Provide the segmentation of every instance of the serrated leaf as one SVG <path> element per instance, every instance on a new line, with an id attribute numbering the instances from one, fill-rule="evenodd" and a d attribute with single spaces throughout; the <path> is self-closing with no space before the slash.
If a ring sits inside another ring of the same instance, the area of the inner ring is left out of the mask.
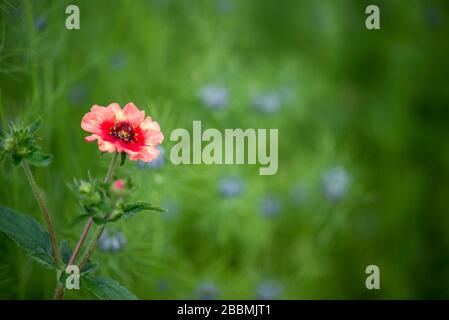
<path id="1" fill-rule="evenodd" d="M 154 206 L 147 202 L 136 202 L 134 203 L 127 204 L 123 206 L 123 211 L 126 218 L 132 217 L 134 215 L 141 211 L 146 210 L 161 212 L 165 212 L 167 211 L 159 207 Z"/>
<path id="2" fill-rule="evenodd" d="M 115 280 L 110 278 L 99 276 L 92 276 L 91 275 L 82 277 L 84 285 L 87 290 L 98 298 L 102 300 L 137 300 L 138 298 L 132 293 Z"/>
<path id="3" fill-rule="evenodd" d="M 18 246 L 24 249 L 29 255 L 48 268 L 55 268 L 55 263 L 53 258 L 51 244 L 49 236 L 46 230 L 33 218 L 29 216 L 23 215 L 5 207 L 0 207 L 0 231 L 6 234 L 11 239 L 16 242 Z"/>
<path id="4" fill-rule="evenodd" d="M 38 117 L 33 123 L 28 126 L 28 130 L 30 134 L 34 134 L 40 127 L 42 124 L 42 118 Z"/>
<path id="5" fill-rule="evenodd" d="M 84 275 L 88 274 L 97 270 L 99 265 L 99 264 L 90 260 L 88 260 L 81 270 L 81 274 Z"/>
<path id="6" fill-rule="evenodd" d="M 44 154 L 38 151 L 36 152 L 35 152 L 30 156 L 26 158 L 26 161 L 31 165 L 41 167 L 47 166 L 52 162 L 53 156 L 50 154 Z"/>

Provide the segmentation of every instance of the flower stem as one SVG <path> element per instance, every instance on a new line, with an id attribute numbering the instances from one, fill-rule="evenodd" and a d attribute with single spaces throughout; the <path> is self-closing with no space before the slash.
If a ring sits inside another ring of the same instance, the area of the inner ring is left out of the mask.
<path id="1" fill-rule="evenodd" d="M 103 232 L 105 227 L 105 223 L 97 228 L 93 237 L 89 244 L 88 248 L 85 255 L 80 263 L 80 269 L 82 269 L 91 257 L 96 247 L 97 243 Z"/>
<path id="2" fill-rule="evenodd" d="M 79 252 L 83 244 L 92 225 L 93 221 L 92 217 L 89 217 L 89 218 L 85 226 L 78 242 L 71 256 L 67 265 L 72 265 L 76 259 Z"/>
<path id="3" fill-rule="evenodd" d="M 92 226 L 93 222 L 93 218 L 89 217 L 88 221 L 87 221 L 79 240 L 69 260 L 68 265 L 72 265 L 75 261 L 83 245 Z M 115 169 L 117 164 L 119 153 L 114 153 L 113 157 L 110 164 L 106 175 L 104 179 L 104 183 L 109 183 L 112 178 Z M 63 296 L 63 288 L 59 289 L 59 287 L 55 295 L 55 299 L 60 300 Z M 101 235 L 101 232 L 99 236 L 95 235 L 93 239 L 96 242 Z M 81 263 L 78 268 L 81 270 L 85 263 Z M 89 259 L 92 253 L 91 252 L 88 258 Z M 90 243 L 89 247 L 92 245 Z"/>
<path id="4" fill-rule="evenodd" d="M 109 183 L 111 180 L 115 169 L 117 164 L 118 156 L 119 158 L 119 154 L 118 152 L 114 153 L 114 154 L 109 167 L 108 170 L 108 171 L 104 179 L 104 183 Z"/>
<path id="5" fill-rule="evenodd" d="M 61 257 L 57 242 L 56 234 L 54 229 L 52 220 L 47 208 L 45 202 L 39 189 L 29 166 L 27 162 L 22 161 L 22 166 L 33 193 L 37 201 L 44 218 L 49 234 L 52 247 L 53 254 L 57 268 L 61 267 Z"/>
<path id="6" fill-rule="evenodd" d="M 91 217 L 90 216 L 85 226 L 78 242 L 70 258 L 68 265 L 70 265 L 74 263 L 77 257 L 91 227 L 93 223 L 93 218 Z M 119 153 L 114 153 L 114 154 L 109 167 L 106 175 L 104 179 L 104 183 L 108 183 L 111 179 L 117 164 Z"/>

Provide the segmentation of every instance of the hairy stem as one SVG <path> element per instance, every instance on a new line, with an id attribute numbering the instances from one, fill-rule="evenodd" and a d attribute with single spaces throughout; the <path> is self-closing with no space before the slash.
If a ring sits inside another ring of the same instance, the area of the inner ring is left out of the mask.
<path id="1" fill-rule="evenodd" d="M 69 260 L 68 265 L 72 265 L 75 261 L 79 252 L 83 244 L 92 225 L 93 221 L 93 220 L 90 216 L 85 226 L 78 242 Z"/>
<path id="2" fill-rule="evenodd" d="M 89 244 L 88 248 L 85 255 L 80 263 L 80 269 L 82 269 L 91 257 L 96 247 L 97 243 L 103 232 L 105 227 L 105 223 L 97 228 L 93 237 Z"/>
<path id="3" fill-rule="evenodd" d="M 57 268 L 61 267 L 61 255 L 58 247 L 57 242 L 56 234 L 54 229 L 52 220 L 44 200 L 42 195 L 39 189 L 29 166 L 25 161 L 22 161 L 22 166 L 33 193 L 37 201 L 44 218 L 49 233 L 53 254 Z"/>
<path id="4" fill-rule="evenodd" d="M 69 260 L 68 265 L 72 265 L 75 261 L 83 245 L 92 226 L 93 222 L 93 218 L 90 216 L 83 230 L 79 240 Z M 118 156 L 119 158 L 119 153 L 115 152 L 113 156 L 106 175 L 103 182 L 107 183 L 111 181 L 114 172 L 117 164 Z M 55 299 L 59 300 L 63 298 L 63 294 L 64 290 L 63 288 L 57 288 L 55 295 Z M 95 235 L 92 241 L 96 242 L 101 235 L 101 232 L 99 235 Z M 80 271 L 82 269 L 85 263 L 81 262 L 79 266 Z M 89 259 L 92 253 L 91 253 L 86 261 Z M 89 248 L 92 247 L 90 243 Z"/>
<path id="5" fill-rule="evenodd" d="M 104 179 L 104 183 L 107 183 L 111 181 L 112 177 L 116 167 L 118 158 L 119 157 L 119 153 L 118 152 L 114 153 L 114 154 L 109 167 L 108 170 L 108 171 Z"/>
<path id="6" fill-rule="evenodd" d="M 85 226 L 78 242 L 70 258 L 68 265 L 70 265 L 74 263 L 78 255 L 90 229 L 93 223 L 93 218 L 91 217 L 90 216 Z M 119 154 L 120 153 L 114 153 L 114 154 L 109 167 L 106 175 L 103 182 L 108 183 L 112 178 L 112 176 L 116 167 Z"/>
<path id="7" fill-rule="evenodd" d="M 64 289 L 62 284 L 59 280 L 62 272 L 63 271 L 59 270 L 57 272 L 57 282 L 55 291 L 53 299 L 56 300 L 62 300 L 64 296 Z"/>

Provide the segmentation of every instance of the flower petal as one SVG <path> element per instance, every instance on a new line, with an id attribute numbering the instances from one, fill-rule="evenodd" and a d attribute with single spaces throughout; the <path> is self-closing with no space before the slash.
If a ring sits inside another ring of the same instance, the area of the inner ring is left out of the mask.
<path id="1" fill-rule="evenodd" d="M 151 146 L 156 146 L 162 143 L 164 139 L 163 133 L 159 131 L 159 132 L 149 130 L 145 132 L 145 144 Z"/>
<path id="2" fill-rule="evenodd" d="M 112 153 L 116 151 L 115 145 L 111 143 L 100 138 L 98 140 L 98 145 L 99 149 L 101 152 L 105 152 Z"/>
<path id="3" fill-rule="evenodd" d="M 113 113 L 115 117 L 115 120 L 119 121 L 123 121 L 124 117 L 123 115 L 123 111 L 118 103 L 111 103 L 106 107 L 109 111 Z"/>
<path id="4" fill-rule="evenodd" d="M 157 158 L 160 153 L 161 152 L 157 149 L 153 147 L 144 147 L 140 152 L 128 153 L 129 155 L 130 153 L 130 160 L 140 160 L 146 162 L 150 162 L 155 159 Z"/>
<path id="5" fill-rule="evenodd" d="M 85 140 L 89 142 L 91 142 L 97 140 L 99 149 L 102 152 L 107 152 L 111 153 L 115 151 L 116 151 L 115 145 L 111 143 L 102 139 L 101 136 L 100 136 L 96 134 L 92 134 L 92 135 L 85 137 Z"/>
<path id="6" fill-rule="evenodd" d="M 157 146 L 155 145 L 161 144 L 164 138 L 159 125 L 156 121 L 153 121 L 151 117 L 146 117 L 144 121 L 141 123 L 140 127 L 143 132 L 144 132 L 145 142 L 146 145 Z"/>
<path id="7" fill-rule="evenodd" d="M 82 120 L 81 124 L 81 128 L 86 131 L 93 133 L 101 133 L 101 124 L 105 121 L 114 121 L 115 115 L 113 111 L 109 107 L 105 107 L 94 105 L 91 109 L 91 111 L 85 114 Z"/>
<path id="8" fill-rule="evenodd" d="M 145 115 L 145 111 L 140 111 L 135 105 L 135 104 L 131 102 L 127 104 L 126 104 L 123 110 L 123 115 L 126 120 L 127 121 L 132 125 L 135 127 L 138 127 L 144 119 Z"/>

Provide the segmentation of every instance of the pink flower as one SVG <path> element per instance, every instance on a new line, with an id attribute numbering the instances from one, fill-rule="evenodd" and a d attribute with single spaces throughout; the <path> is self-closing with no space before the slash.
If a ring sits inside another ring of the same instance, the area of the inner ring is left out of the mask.
<path id="1" fill-rule="evenodd" d="M 154 160 L 159 154 L 159 150 L 155 147 L 163 142 L 164 138 L 158 123 L 149 116 L 145 118 L 145 112 L 140 110 L 132 103 L 127 103 L 123 109 L 116 103 L 112 103 L 106 107 L 94 105 L 89 112 L 84 115 L 81 124 L 81 129 L 93 133 L 84 139 L 89 142 L 97 140 L 100 151 L 112 153 L 116 151 L 120 153 L 125 152 L 129 155 L 130 160 L 141 160 L 147 162 Z"/>
<path id="2" fill-rule="evenodd" d="M 123 179 L 119 179 L 114 181 L 113 185 L 116 190 L 122 190 L 125 186 L 125 181 Z"/>

